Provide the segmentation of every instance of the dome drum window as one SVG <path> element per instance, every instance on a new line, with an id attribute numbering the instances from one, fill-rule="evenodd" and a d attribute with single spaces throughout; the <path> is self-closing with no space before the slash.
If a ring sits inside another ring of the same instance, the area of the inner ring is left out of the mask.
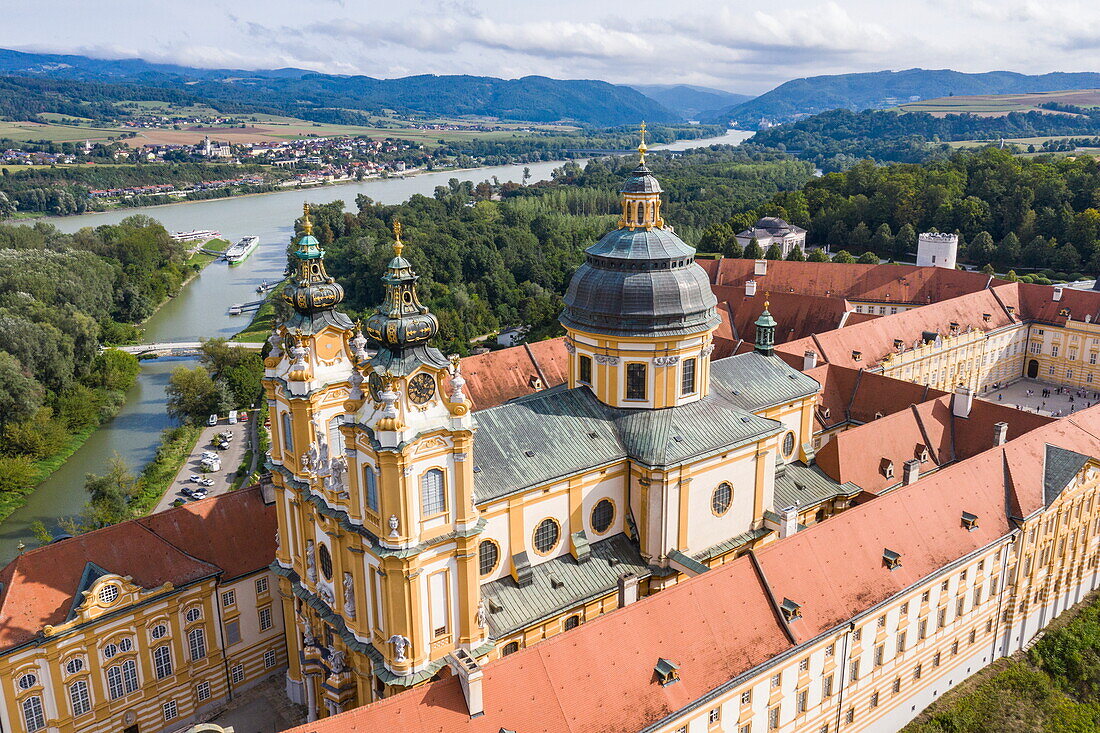
<path id="1" fill-rule="evenodd" d="M 542 555 L 548 555 L 558 544 L 561 536 L 560 527 L 556 520 L 548 518 L 541 521 L 537 526 L 533 535 L 532 543 L 536 552 Z"/>

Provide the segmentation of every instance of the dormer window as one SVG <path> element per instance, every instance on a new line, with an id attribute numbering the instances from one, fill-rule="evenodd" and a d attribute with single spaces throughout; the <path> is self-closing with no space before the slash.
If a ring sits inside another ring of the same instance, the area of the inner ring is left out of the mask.
<path id="1" fill-rule="evenodd" d="M 880 470 L 886 479 L 892 479 L 894 476 L 894 462 L 886 458 L 882 458 L 880 464 Z"/>
<path id="2" fill-rule="evenodd" d="M 824 419 L 829 419 L 831 412 L 830 408 L 824 406 L 821 410 L 821 414 Z"/>
<path id="3" fill-rule="evenodd" d="M 851 353 L 852 357 L 852 360 L 858 362 L 862 360 L 862 352 L 854 349 Z"/>
<path id="4" fill-rule="evenodd" d="M 528 382 L 530 387 L 535 390 L 541 390 L 544 388 L 542 379 L 536 375 L 530 375 Z"/>
<path id="5" fill-rule="evenodd" d="M 922 463 L 927 462 L 930 458 L 928 450 L 923 444 L 917 444 L 915 452 L 915 458 Z"/>
<path id="6" fill-rule="evenodd" d="M 780 606 L 781 611 L 786 622 L 789 623 L 801 619 L 801 605 L 798 603 L 788 598 L 784 598 Z"/>
<path id="7" fill-rule="evenodd" d="M 961 518 L 963 527 L 968 531 L 975 531 L 978 527 L 978 516 L 969 512 L 964 511 Z"/>
<path id="8" fill-rule="evenodd" d="M 678 665 L 670 660 L 663 658 L 659 658 L 657 665 L 655 667 L 655 671 L 658 681 L 662 686 L 666 686 L 679 680 L 678 669 Z"/>
<path id="9" fill-rule="evenodd" d="M 992 314 L 988 313 L 983 313 L 982 315 L 983 321 L 987 322 L 991 321 L 992 317 Z"/>
<path id="10" fill-rule="evenodd" d="M 1059 316 L 1068 318 L 1070 315 L 1070 310 L 1067 308 L 1062 308 L 1059 312 Z"/>
<path id="11" fill-rule="evenodd" d="M 883 562 L 886 567 L 891 570 L 895 569 L 901 566 L 901 554 L 886 547 L 883 552 Z"/>
<path id="12" fill-rule="evenodd" d="M 895 350 L 900 351 L 904 348 L 904 343 L 902 339 L 893 339 L 893 345 Z"/>

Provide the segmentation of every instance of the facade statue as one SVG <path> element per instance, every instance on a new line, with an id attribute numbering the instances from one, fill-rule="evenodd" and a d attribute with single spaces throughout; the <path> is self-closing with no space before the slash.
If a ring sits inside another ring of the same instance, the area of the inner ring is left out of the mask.
<path id="1" fill-rule="evenodd" d="M 488 624 L 488 616 L 485 602 L 483 598 L 478 605 L 476 617 L 476 622 L 479 627 L 485 629 Z"/>
<path id="2" fill-rule="evenodd" d="M 388 521 L 388 525 L 390 530 L 389 537 L 398 537 L 399 535 L 398 531 L 399 525 L 399 521 L 396 515 L 391 515 Z"/>
<path id="3" fill-rule="evenodd" d="M 331 674 L 338 675 L 345 671 L 345 652 L 336 648 L 334 644 L 328 647 L 328 664 Z"/>
<path id="4" fill-rule="evenodd" d="M 335 600 L 333 593 L 325 584 L 319 584 L 317 590 L 317 594 L 324 603 L 331 608 L 334 606 Z"/>
<path id="5" fill-rule="evenodd" d="M 406 653 L 410 644 L 409 639 L 403 636 L 395 634 L 389 638 L 387 643 L 393 644 L 395 657 L 394 662 L 401 663 L 408 661 Z"/>
<path id="6" fill-rule="evenodd" d="M 343 608 L 345 617 L 353 620 L 356 616 L 355 599 L 354 595 L 353 576 L 351 572 L 344 571 L 343 576 L 343 582 L 342 586 L 343 594 Z"/>
<path id="7" fill-rule="evenodd" d="M 306 545 L 306 555 L 307 577 L 311 583 L 316 583 L 317 579 L 317 573 L 315 559 L 315 549 L 313 540 L 307 540 Z"/>

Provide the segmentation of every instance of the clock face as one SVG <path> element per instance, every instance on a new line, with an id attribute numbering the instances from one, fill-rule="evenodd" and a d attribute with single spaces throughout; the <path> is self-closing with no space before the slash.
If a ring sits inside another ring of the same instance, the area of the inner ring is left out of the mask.
<path id="1" fill-rule="evenodd" d="M 383 381 L 381 377 L 377 372 L 371 371 L 368 377 L 368 386 L 371 397 L 376 402 L 381 401 L 381 393 L 384 387 Z"/>
<path id="2" fill-rule="evenodd" d="M 424 373 L 420 373 L 409 382 L 408 391 L 410 398 L 415 404 L 423 404 L 433 397 L 435 393 L 435 380 L 430 374 Z"/>

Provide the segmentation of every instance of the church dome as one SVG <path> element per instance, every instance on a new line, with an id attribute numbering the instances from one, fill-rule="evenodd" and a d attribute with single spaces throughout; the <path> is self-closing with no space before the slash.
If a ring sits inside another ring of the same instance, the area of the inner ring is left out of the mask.
<path id="1" fill-rule="evenodd" d="M 305 204 L 303 216 L 303 235 L 299 241 L 294 256 L 297 262 L 296 268 L 282 294 L 283 299 L 288 303 L 301 315 L 307 317 L 320 312 L 329 311 L 343 301 L 344 291 L 340 284 L 327 274 L 324 264 L 324 252 L 317 239 L 313 236 L 308 204 Z"/>

